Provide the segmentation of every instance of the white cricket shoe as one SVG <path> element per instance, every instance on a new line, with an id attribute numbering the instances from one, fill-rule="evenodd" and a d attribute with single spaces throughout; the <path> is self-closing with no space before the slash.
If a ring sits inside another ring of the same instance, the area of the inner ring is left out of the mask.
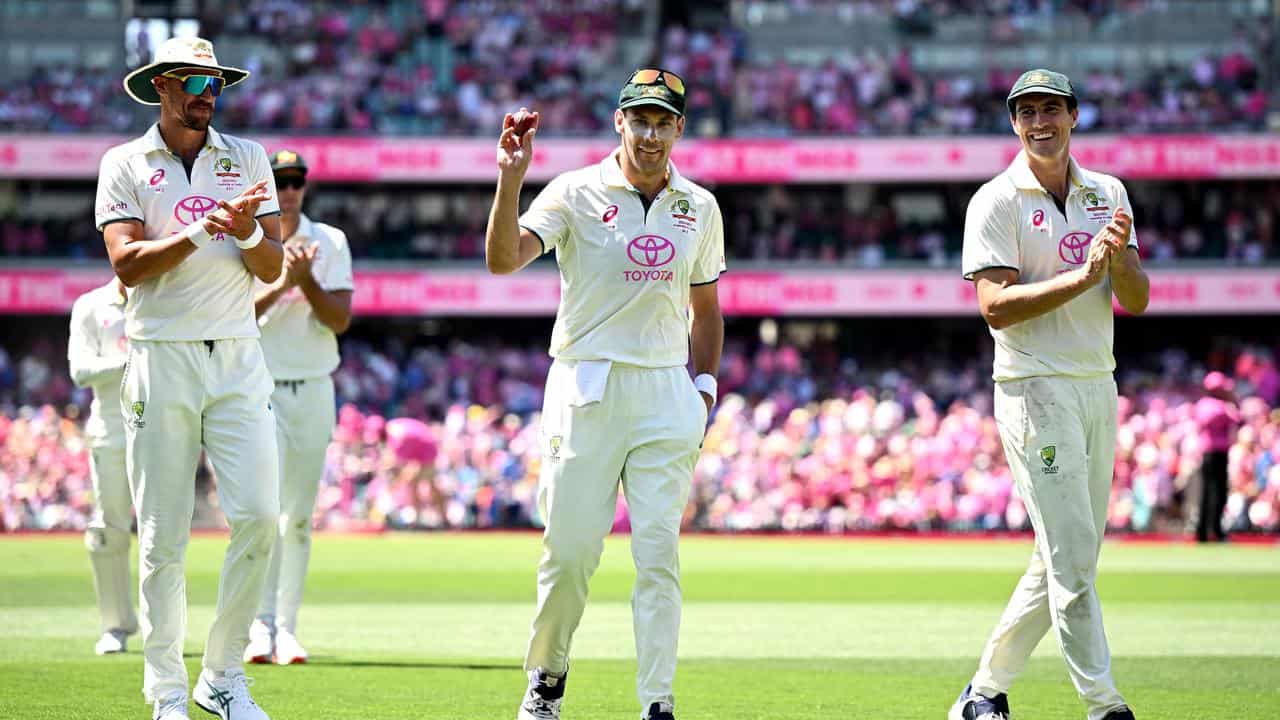
<path id="1" fill-rule="evenodd" d="M 212 677 L 208 671 L 202 671 L 193 693 L 193 701 L 203 710 L 224 720 L 270 720 L 268 715 L 254 702 L 249 691 L 249 685 L 253 682 L 241 672 L 230 673 L 220 678 Z"/>
<path id="2" fill-rule="evenodd" d="M 249 633 L 250 639 L 244 654 L 244 662 L 251 664 L 270 664 L 275 653 L 274 640 L 274 628 L 259 619 L 255 619 L 251 625 Z"/>
<path id="3" fill-rule="evenodd" d="M 104 655 L 122 653 L 126 652 L 126 645 L 127 633 L 121 630 L 112 629 L 104 633 L 96 643 L 94 648 L 95 654 L 100 656 Z"/>
<path id="4" fill-rule="evenodd" d="M 551 676 L 540 668 L 531 672 L 529 684 L 517 715 L 517 720 L 559 720 L 564 689 L 564 677 Z"/>
<path id="5" fill-rule="evenodd" d="M 188 720 L 188 698 L 184 695 L 177 695 L 154 703 L 153 720 Z"/>
<path id="6" fill-rule="evenodd" d="M 294 634 L 285 630 L 278 630 L 276 635 L 274 659 L 277 665 L 305 664 L 308 659 L 308 653 L 301 645 Z"/>

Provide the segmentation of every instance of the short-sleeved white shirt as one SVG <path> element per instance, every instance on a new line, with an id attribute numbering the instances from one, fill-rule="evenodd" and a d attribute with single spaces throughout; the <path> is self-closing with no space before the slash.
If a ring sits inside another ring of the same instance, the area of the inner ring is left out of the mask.
<path id="1" fill-rule="evenodd" d="M 218 133 L 212 127 L 188 177 L 181 158 L 168 148 L 155 124 L 144 136 L 108 150 L 101 161 L 94 218 L 100 230 L 113 221 L 132 219 L 142 221 L 146 241 L 171 236 L 216 209 L 216 200 L 231 200 L 255 182 L 266 178 L 271 198 L 259 206 L 258 217 L 279 213 L 273 176 L 265 150 L 257 143 Z M 258 337 L 258 329 L 253 306 L 253 281 L 233 238 L 219 234 L 176 267 L 131 289 L 126 315 L 126 333 L 133 340 L 188 341 Z"/>
<path id="2" fill-rule="evenodd" d="M 108 284 L 87 292 L 75 300 L 71 313 L 68 359 L 70 368 L 77 383 L 83 382 L 75 377 L 78 372 L 88 372 L 92 379 L 85 382 L 93 391 L 89 417 L 85 425 L 85 434 L 93 447 L 124 447 L 125 427 L 120 408 L 120 387 L 123 375 L 123 365 L 128 353 L 128 343 L 124 330 L 124 316 L 126 301 L 114 278 Z M 102 369 L 109 364 L 113 369 L 108 372 Z"/>
<path id="3" fill-rule="evenodd" d="M 646 212 L 641 194 L 624 177 L 618 161 L 619 148 L 597 165 L 562 174 L 545 187 L 520 219 L 520 225 L 538 235 L 545 252 L 555 250 L 561 278 L 561 297 L 551 339 L 550 355 L 564 360 L 607 360 L 644 367 L 683 366 L 688 360 L 690 286 L 716 282 L 725 268 L 723 224 L 717 201 L 709 191 L 682 177 L 671 163 L 668 186 L 658 194 Z"/>
<path id="4" fill-rule="evenodd" d="M 1132 216 L 1133 209 L 1123 184 L 1115 177 L 1082 169 L 1071 159 L 1069 165 L 1070 182 L 1065 218 L 1054 200 L 1033 175 L 1023 151 L 1014 160 L 1008 169 L 980 188 L 969 202 L 964 231 L 962 262 L 964 278 L 972 280 L 975 273 L 987 268 L 1006 267 L 1019 271 L 1018 284 L 1041 282 L 1084 265 L 1092 239 L 1110 220 L 1119 206 Z M 990 329 L 995 342 L 993 378 L 997 381 L 1055 375 L 1086 377 L 1114 372 L 1112 287 L 1109 278 L 1104 281 L 1047 314 L 998 330 Z M 1130 247 L 1137 247 L 1136 232 L 1130 238 Z"/>
<path id="5" fill-rule="evenodd" d="M 338 345 L 335 333 L 316 317 L 310 304 L 300 289 L 293 286 L 259 317 L 262 335 L 260 340 L 269 370 L 273 378 L 280 380 L 297 380 L 327 376 L 337 368 L 339 363 Z M 308 245 L 318 245 L 317 254 L 312 264 L 312 274 L 321 288 L 327 291 L 354 290 L 351 254 L 345 234 L 335 227 L 312 221 L 303 213 L 296 232 L 289 240 L 299 240 Z M 258 280 L 256 289 L 260 292 L 268 286 Z"/>

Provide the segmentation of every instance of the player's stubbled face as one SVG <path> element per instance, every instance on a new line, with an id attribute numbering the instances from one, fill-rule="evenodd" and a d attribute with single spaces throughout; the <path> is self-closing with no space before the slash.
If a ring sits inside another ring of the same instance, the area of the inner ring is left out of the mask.
<path id="1" fill-rule="evenodd" d="M 162 94 L 162 105 L 169 107 L 176 113 L 184 126 L 192 130 L 201 131 L 207 130 L 212 118 L 216 99 L 208 88 L 200 95 L 192 95 L 184 91 L 182 81 L 175 78 L 164 77 L 163 80 L 167 93 Z"/>
<path id="2" fill-rule="evenodd" d="M 1017 99 L 1012 124 L 1028 154 L 1044 157 L 1056 156 L 1066 149 L 1070 134 L 1078 116 L 1078 109 L 1069 110 L 1066 97 L 1046 94 L 1032 94 Z"/>
<path id="3" fill-rule="evenodd" d="M 627 157 L 635 168 L 645 175 L 656 175 L 666 172 L 668 160 L 675 141 L 681 137 L 684 129 L 684 119 L 667 110 L 652 106 L 642 106 L 621 111 L 615 118 L 615 125 L 622 138 L 622 144 Z"/>

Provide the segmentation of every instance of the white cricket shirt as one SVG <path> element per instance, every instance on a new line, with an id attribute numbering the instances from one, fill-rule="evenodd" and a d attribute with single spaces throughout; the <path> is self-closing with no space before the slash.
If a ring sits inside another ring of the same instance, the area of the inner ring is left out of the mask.
<path id="1" fill-rule="evenodd" d="M 997 266 L 1018 270 L 1018 284 L 1040 282 L 1084 265 L 1092 238 L 1109 222 L 1119 206 L 1132 216 L 1133 209 L 1123 184 L 1114 177 L 1080 168 L 1072 158 L 1069 163 L 1069 193 L 1065 203 L 1065 217 L 1032 172 L 1022 151 L 1005 171 L 981 187 L 969 202 L 965 224 L 962 259 L 964 278 L 971 280 L 976 272 Z M 1112 287 L 1109 278 L 1101 283 L 1046 314 L 1000 330 L 990 329 L 995 342 L 993 378 L 997 381 L 1053 375 L 1088 377 L 1114 372 Z M 1137 248 L 1137 232 L 1132 233 L 1129 246 Z"/>
<path id="2" fill-rule="evenodd" d="M 81 295 L 72 306 L 68 351 L 68 365 L 73 382 L 78 386 L 91 388 L 93 392 L 89 417 L 85 426 L 85 433 L 92 447 L 124 447 L 125 430 L 120 407 L 120 388 L 128 351 L 128 341 L 124 331 L 126 299 L 117 286 L 114 277 L 110 283 Z"/>
<path id="3" fill-rule="evenodd" d="M 94 219 L 99 230 L 115 220 L 132 219 L 143 221 L 145 239 L 152 240 L 176 234 L 193 222 L 217 209 L 216 200 L 232 200 L 253 183 L 266 178 L 271 198 L 260 205 L 257 217 L 279 213 L 273 175 L 264 149 L 257 143 L 208 130 L 206 144 L 195 160 L 189 179 L 181 158 L 168 148 L 155 124 L 144 136 L 108 150 L 101 162 Z M 243 262 L 234 238 L 217 235 L 174 269 L 132 288 L 126 314 L 126 331 L 131 340 L 190 341 L 258 337 L 258 329 L 253 306 L 253 277 Z"/>
<path id="4" fill-rule="evenodd" d="M 294 286 L 281 296 L 259 319 L 262 334 L 260 340 L 270 374 L 277 380 L 298 380 L 327 376 L 340 365 L 336 334 L 318 319 L 302 291 Z M 335 227 L 312 221 L 303 213 L 296 232 L 289 240 L 299 240 L 308 245 L 318 245 L 317 254 L 311 265 L 312 274 L 320 288 L 329 291 L 354 289 L 352 259 L 345 234 Z M 260 292 L 268 286 L 258 280 L 256 289 Z"/>
<path id="5" fill-rule="evenodd" d="M 644 367 L 684 366 L 688 359 L 690 286 L 715 282 L 725 269 L 722 215 L 711 192 L 682 177 L 671 163 L 668 186 L 658 194 L 646 212 L 640 193 L 626 180 L 618 163 L 619 148 L 597 165 L 562 174 L 545 187 L 520 219 L 520 225 L 539 236 L 545 252 L 555 250 L 560 273 L 561 297 L 551 339 L 550 355 L 563 360 L 606 360 Z"/>

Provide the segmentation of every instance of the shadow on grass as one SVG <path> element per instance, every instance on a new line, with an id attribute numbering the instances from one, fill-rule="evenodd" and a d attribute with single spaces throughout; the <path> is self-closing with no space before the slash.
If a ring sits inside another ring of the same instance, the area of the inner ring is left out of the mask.
<path id="1" fill-rule="evenodd" d="M 480 671 L 523 671 L 523 665 L 518 663 L 465 663 L 441 661 L 356 660 L 348 660 L 331 656 L 316 656 L 312 655 L 308 664 L 324 667 L 430 669 Z"/>

